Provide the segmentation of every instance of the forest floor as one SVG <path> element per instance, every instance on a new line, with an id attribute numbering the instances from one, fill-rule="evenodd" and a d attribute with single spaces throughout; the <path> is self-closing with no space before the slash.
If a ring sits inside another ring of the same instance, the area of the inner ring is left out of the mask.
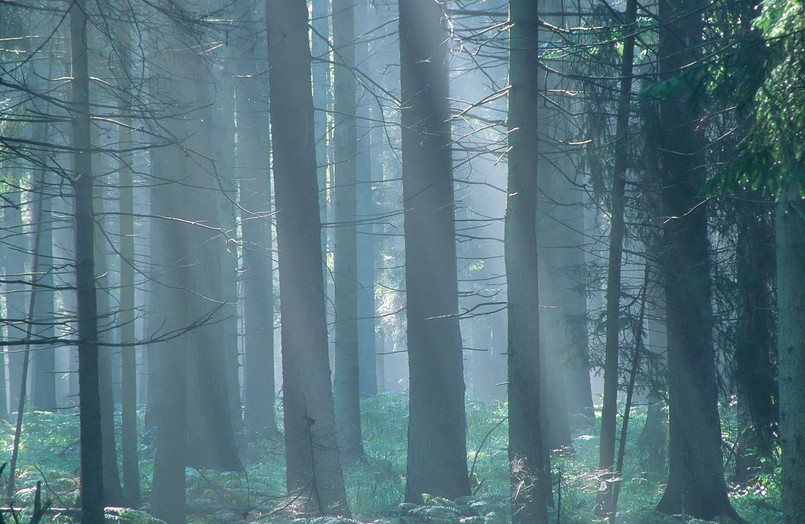
<path id="1" fill-rule="evenodd" d="M 423 507 L 404 503 L 407 397 L 403 395 L 380 395 L 363 400 L 362 410 L 366 460 L 345 466 L 349 502 L 355 520 L 317 519 L 316 524 L 340 522 L 409 523 L 508 523 L 507 429 L 505 405 L 467 400 L 468 459 L 474 495 L 456 502 L 430 498 Z M 213 472 L 188 469 L 188 502 L 192 523 L 283 522 L 292 521 L 286 510 L 282 438 L 275 436 L 241 434 L 241 451 L 245 472 Z M 78 491 L 78 419 L 75 409 L 62 413 L 26 412 L 13 503 L 15 508 L 31 508 L 37 481 L 42 481 L 42 497 L 54 508 L 74 508 Z M 596 468 L 598 457 L 598 420 L 575 427 L 572 449 L 552 454 L 555 507 L 551 521 L 563 523 L 588 523 L 603 522 L 594 515 L 595 495 L 599 484 Z M 668 518 L 653 511 L 664 490 L 665 472 L 644 472 L 647 457 L 641 457 L 637 440 L 646 418 L 645 408 L 635 408 L 630 424 L 618 516 L 619 523 L 685 522 L 685 518 Z M 749 523 L 773 523 L 781 521 L 778 481 L 779 468 L 775 467 L 742 485 L 730 484 L 732 501 L 739 514 Z M 734 466 L 730 443 L 735 441 L 735 409 L 729 405 L 721 407 L 727 472 Z M 140 444 L 142 493 L 149 494 L 154 455 L 152 440 L 146 434 Z M 145 512 L 110 511 L 108 522 L 150 522 Z M 0 422 L 0 441 L 5 461 L 10 460 L 13 438 L 13 425 Z M 51 522 L 71 522 L 69 516 L 50 515 Z M 17 517 L 20 524 L 29 521 L 24 511 Z M 7 471 L 0 480 L 5 491 Z"/>

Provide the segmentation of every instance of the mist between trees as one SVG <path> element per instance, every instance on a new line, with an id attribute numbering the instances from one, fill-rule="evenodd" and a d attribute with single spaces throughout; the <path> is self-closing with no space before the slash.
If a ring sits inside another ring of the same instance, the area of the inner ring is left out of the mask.
<path id="1" fill-rule="evenodd" d="M 805 522 L 805 247 L 805 63 L 805 4 L 800 0 L 532 0 L 0 0 L 0 382 L 2 522 L 292 522 L 595 522 Z"/>

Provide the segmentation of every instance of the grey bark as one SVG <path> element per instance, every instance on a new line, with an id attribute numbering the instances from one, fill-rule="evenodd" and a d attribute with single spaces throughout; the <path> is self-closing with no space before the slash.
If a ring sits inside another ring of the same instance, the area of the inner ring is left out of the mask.
<path id="1" fill-rule="evenodd" d="M 281 298 L 281 321 L 284 415 L 287 485 L 290 494 L 298 495 L 306 513 L 345 514 L 348 510 L 336 430 L 329 366 L 322 271 L 321 228 L 319 214 L 310 66 L 311 59 L 308 35 L 308 13 L 305 3 L 294 0 L 266 0 L 266 17 L 268 36 L 269 81 L 276 202 Z"/>
<path id="2" fill-rule="evenodd" d="M 357 184 L 356 159 L 357 153 L 356 119 L 355 34 L 355 0 L 333 0 L 333 43 L 335 60 L 334 77 L 334 156 L 333 172 L 334 242 L 334 262 L 333 275 L 335 290 L 335 355 L 334 388 L 335 412 L 342 457 L 346 461 L 356 460 L 364 455 L 361 435 L 358 330 L 357 213 Z"/>
<path id="3" fill-rule="evenodd" d="M 458 317 L 457 265 L 456 258 L 448 72 L 447 67 L 448 49 L 443 6 L 431 0 L 404 0 L 399 3 L 399 23 L 402 138 L 402 168 L 405 235 L 405 265 L 407 336 L 409 364 L 409 413 L 406 501 L 421 502 L 424 493 L 451 499 L 470 494 L 467 474 L 462 343 Z"/>
<path id="4" fill-rule="evenodd" d="M 75 257 L 78 317 L 79 393 L 80 410 L 79 414 L 80 436 L 82 523 L 97 524 L 104 521 L 104 490 L 101 453 L 97 452 L 102 448 L 97 337 L 98 333 L 93 240 L 94 234 L 93 188 L 94 183 L 91 154 L 89 83 L 86 6 L 84 0 L 76 0 L 69 8 L 73 80 L 72 93 L 73 112 L 72 119 L 73 145 L 75 149 L 73 161 L 74 174 L 71 182 L 74 194 L 75 222 Z"/>
<path id="5" fill-rule="evenodd" d="M 780 412 L 781 482 L 782 507 L 786 524 L 792 524 L 805 521 L 805 453 L 805 397 L 802 393 L 802 383 L 805 371 L 805 291 L 801 284 L 805 275 L 805 206 L 797 186 L 789 189 L 777 205 L 776 220 L 777 292 L 778 322 L 778 351 Z"/>
<path id="6" fill-rule="evenodd" d="M 536 66 L 539 58 L 538 30 L 539 24 L 537 4 L 523 0 L 509 0 L 510 35 L 509 40 L 510 51 L 508 127 L 509 131 L 508 176 L 504 245 L 507 280 L 508 320 L 508 387 L 509 429 L 509 461 L 511 484 L 513 523 L 548 523 L 546 508 L 551 490 L 542 430 L 539 300 L 539 286 L 537 244 L 538 135 L 537 130 L 539 80 Z"/>

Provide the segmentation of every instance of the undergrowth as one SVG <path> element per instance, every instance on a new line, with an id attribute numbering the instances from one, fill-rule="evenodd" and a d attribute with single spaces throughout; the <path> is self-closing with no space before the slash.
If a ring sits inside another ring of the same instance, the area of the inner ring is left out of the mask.
<path id="1" fill-rule="evenodd" d="M 468 465 L 471 474 L 472 496 L 453 501 L 428 496 L 423 506 L 404 503 L 407 421 L 407 398 L 403 395 L 381 394 L 361 401 L 366 460 L 345 465 L 346 486 L 353 519 L 322 518 L 311 521 L 320 524 L 367 522 L 388 524 L 427 523 L 507 523 L 510 519 L 508 499 L 506 404 L 488 403 L 467 399 Z M 193 523 L 256 522 L 292 522 L 282 510 L 287 502 L 284 489 L 285 475 L 283 441 L 280 432 L 239 433 L 243 472 L 222 472 L 187 470 L 187 495 Z M 79 483 L 78 417 L 75 411 L 60 413 L 26 412 L 16 480 L 15 508 L 31 508 L 36 481 L 42 481 L 43 498 L 53 508 L 76 507 Z M 603 522 L 594 514 L 595 496 L 599 481 L 595 468 L 598 460 L 598 426 L 596 422 L 576 421 L 572 448 L 554 451 L 551 462 L 554 494 L 553 522 L 575 524 Z M 660 515 L 653 510 L 663 493 L 665 471 L 644 471 L 636 443 L 646 416 L 646 409 L 638 407 L 633 411 L 619 503 L 619 523 L 658 523 L 681 522 L 685 519 Z M 730 485 L 733 505 L 748 523 L 779 523 L 779 468 L 771 468 L 745 485 Z M 154 450 L 151 437 L 141 438 L 140 456 L 143 494 L 146 501 L 153 469 Z M 107 513 L 108 522 L 149 522 L 147 503 L 140 512 L 110 508 Z M 0 420 L 0 439 L 5 461 L 10 458 L 14 428 L 7 422 Z M 735 408 L 727 405 L 721 407 L 726 443 L 735 424 Z M 51 522 L 72 522 L 70 515 L 50 515 Z M 27 522 L 25 513 L 21 513 L 18 522 Z M 4 490 L 7 479 L 0 478 Z M 729 452 L 725 452 L 729 469 Z"/>

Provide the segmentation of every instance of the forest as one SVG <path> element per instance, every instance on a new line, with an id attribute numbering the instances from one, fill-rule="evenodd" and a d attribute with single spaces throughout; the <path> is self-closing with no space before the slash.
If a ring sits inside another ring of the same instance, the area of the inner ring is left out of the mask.
<path id="1" fill-rule="evenodd" d="M 805 523 L 805 49 L 805 0 L 0 0 L 0 523 L 472 523 Z"/>

